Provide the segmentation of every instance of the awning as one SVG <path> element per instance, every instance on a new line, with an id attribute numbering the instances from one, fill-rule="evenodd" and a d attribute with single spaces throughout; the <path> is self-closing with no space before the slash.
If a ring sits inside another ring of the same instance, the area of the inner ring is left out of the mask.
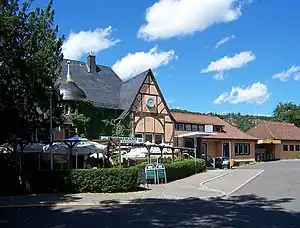
<path id="1" fill-rule="evenodd" d="M 258 140 L 258 144 L 281 144 L 281 140 Z"/>
<path id="2" fill-rule="evenodd" d="M 182 137 L 189 138 L 201 137 L 206 136 L 217 135 L 216 133 L 210 132 L 204 132 L 194 131 L 196 132 L 192 132 L 181 134 L 175 137 L 182 138 Z"/>

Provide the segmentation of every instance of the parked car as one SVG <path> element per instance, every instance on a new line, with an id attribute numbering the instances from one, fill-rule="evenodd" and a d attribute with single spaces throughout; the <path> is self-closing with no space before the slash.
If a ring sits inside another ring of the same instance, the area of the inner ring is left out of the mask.
<path id="1" fill-rule="evenodd" d="M 221 169 L 228 168 L 229 170 L 230 166 L 230 160 L 226 157 L 215 157 L 215 168 L 219 168 Z"/>

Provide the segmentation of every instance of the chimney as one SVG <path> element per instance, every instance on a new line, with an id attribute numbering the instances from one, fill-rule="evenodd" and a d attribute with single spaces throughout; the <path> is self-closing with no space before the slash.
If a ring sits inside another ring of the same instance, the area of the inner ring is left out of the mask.
<path id="1" fill-rule="evenodd" d="M 96 73 L 97 71 L 96 61 L 95 60 L 96 56 L 92 54 L 92 52 L 91 50 L 88 56 L 87 55 L 87 60 L 86 62 L 89 74 L 90 73 Z"/>

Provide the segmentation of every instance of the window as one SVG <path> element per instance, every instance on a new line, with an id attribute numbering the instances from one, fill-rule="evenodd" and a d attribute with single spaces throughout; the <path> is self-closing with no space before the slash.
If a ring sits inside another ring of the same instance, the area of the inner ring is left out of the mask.
<path id="1" fill-rule="evenodd" d="M 288 145 L 283 145 L 283 151 L 288 151 Z"/>
<path id="2" fill-rule="evenodd" d="M 248 143 L 236 143 L 235 146 L 235 155 L 249 155 L 250 153 L 250 144 Z"/>
<path id="3" fill-rule="evenodd" d="M 294 151 L 295 150 L 294 145 L 289 145 L 289 151 Z"/>
<path id="4" fill-rule="evenodd" d="M 192 138 L 184 138 L 184 147 L 190 148 L 194 148 L 194 139 Z"/>
<path id="5" fill-rule="evenodd" d="M 137 133 L 137 135 L 136 133 L 134 137 L 137 138 L 143 138 L 143 134 L 139 133 Z"/>
<path id="6" fill-rule="evenodd" d="M 163 140 L 163 135 L 161 134 L 155 134 L 154 137 L 154 141 L 155 139 L 154 143 L 157 144 L 161 144 L 163 142 L 162 138 Z"/>
<path id="7" fill-rule="evenodd" d="M 296 145 L 295 148 L 296 151 L 300 151 L 300 145 Z"/>
<path id="8" fill-rule="evenodd" d="M 213 131 L 216 132 L 222 132 L 222 126 L 213 126 Z"/>
<path id="9" fill-rule="evenodd" d="M 65 138 L 69 138 L 70 136 L 69 129 L 67 128 L 65 128 Z"/>
<path id="10" fill-rule="evenodd" d="M 185 130 L 187 131 L 191 131 L 191 124 L 185 124 Z"/>
<path id="11" fill-rule="evenodd" d="M 204 132 L 204 125 L 199 125 L 198 128 L 200 132 Z"/>
<path id="12" fill-rule="evenodd" d="M 208 151 L 207 150 L 207 143 L 202 143 L 201 146 L 201 153 L 205 153 L 205 155 Z"/>
<path id="13" fill-rule="evenodd" d="M 145 142 L 149 141 L 150 142 L 152 143 L 153 142 L 153 138 L 152 134 L 145 134 Z"/>
<path id="14" fill-rule="evenodd" d="M 192 125 L 192 131 L 198 131 L 198 126 L 196 125 Z"/>
<path id="15" fill-rule="evenodd" d="M 184 125 L 182 124 L 178 124 L 178 130 L 183 131 L 184 129 Z"/>

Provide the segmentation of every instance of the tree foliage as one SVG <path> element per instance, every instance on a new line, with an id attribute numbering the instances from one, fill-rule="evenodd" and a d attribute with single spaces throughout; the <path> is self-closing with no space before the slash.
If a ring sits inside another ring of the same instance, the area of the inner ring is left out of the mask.
<path id="1" fill-rule="evenodd" d="M 300 105 L 290 102 L 285 102 L 287 103 L 279 103 L 276 107 L 273 112 L 274 117 L 279 121 L 285 122 L 292 123 L 299 127 L 300 127 Z"/>
<path id="2" fill-rule="evenodd" d="M 61 98 L 56 82 L 59 76 L 63 57 L 61 48 L 63 41 L 63 37 L 58 37 L 58 27 L 53 25 L 54 11 L 51 7 L 52 1 L 43 9 L 37 8 L 30 10 L 31 1 L 23 1 L 22 6 L 18 0 L 7 0 L 5 1 L 0 1 L 0 98 L 0 141 L 3 142 L 21 137 L 20 132 L 26 132 L 27 125 L 42 125 L 47 123 L 44 118 L 44 114 L 49 112 L 49 98 L 52 93 L 53 107 L 53 114 L 54 122 L 59 122 L 62 113 Z"/>
<path id="3" fill-rule="evenodd" d="M 76 133 L 77 134 L 83 137 L 87 137 L 88 135 L 88 130 L 89 124 L 91 120 L 90 114 L 95 108 L 93 102 L 87 99 L 84 100 L 74 101 L 72 106 L 71 109 L 70 117 L 69 119 Z"/>

